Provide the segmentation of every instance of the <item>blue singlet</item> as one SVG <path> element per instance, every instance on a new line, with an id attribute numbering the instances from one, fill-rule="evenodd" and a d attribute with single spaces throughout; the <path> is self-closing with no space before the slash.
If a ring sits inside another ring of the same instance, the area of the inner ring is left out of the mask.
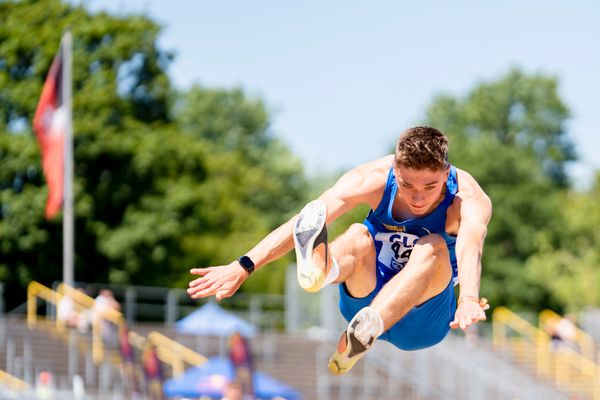
<path id="1" fill-rule="evenodd" d="M 449 323 L 453 320 L 456 307 L 453 282 L 457 282 L 457 269 L 455 251 L 455 236 L 448 235 L 445 230 L 446 216 L 447 209 L 452 203 L 457 192 L 457 183 L 456 168 L 451 165 L 449 177 L 446 182 L 446 192 L 443 200 L 431 213 L 423 217 L 401 221 L 394 220 L 392 216 L 392 207 L 398 189 L 394 169 L 390 169 L 382 200 L 376 209 L 370 211 L 364 223 L 368 228 L 375 243 L 376 255 L 377 284 L 375 288 L 367 297 L 361 298 L 352 297 L 344 284 L 340 284 L 340 310 L 346 320 L 350 321 L 359 310 L 369 305 L 385 283 L 386 283 L 404 267 L 408 260 L 414 244 L 420 237 L 435 233 L 441 235 L 448 245 L 453 278 L 443 292 L 414 308 L 387 331 L 382 334 L 379 339 L 387 341 L 404 350 L 416 350 L 432 346 L 442 341 L 449 331 Z"/>

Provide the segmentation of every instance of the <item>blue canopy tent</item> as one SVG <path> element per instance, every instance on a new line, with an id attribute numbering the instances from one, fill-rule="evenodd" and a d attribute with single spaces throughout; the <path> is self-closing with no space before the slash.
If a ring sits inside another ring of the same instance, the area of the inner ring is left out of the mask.
<path id="1" fill-rule="evenodd" d="M 236 332 L 247 338 L 254 337 L 257 330 L 255 326 L 231 313 L 225 310 L 214 302 L 210 302 L 175 323 L 175 328 L 178 333 L 193 335 L 202 335 L 229 336 Z"/>
<path id="2" fill-rule="evenodd" d="M 163 388 L 165 396 L 170 397 L 175 397 L 180 396 L 194 398 L 205 396 L 215 399 L 221 399 L 226 384 L 234 378 L 235 371 L 232 362 L 225 358 L 215 357 L 200 365 L 189 369 L 179 376 L 168 380 L 164 383 Z M 278 397 L 288 400 L 300 400 L 300 393 L 294 389 L 261 372 L 253 372 L 253 383 L 255 395 L 258 399 L 270 399 Z"/>

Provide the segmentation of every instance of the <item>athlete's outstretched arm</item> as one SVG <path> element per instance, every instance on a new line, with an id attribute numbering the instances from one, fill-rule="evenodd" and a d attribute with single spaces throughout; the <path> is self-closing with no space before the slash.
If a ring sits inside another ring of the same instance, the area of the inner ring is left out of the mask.
<path id="1" fill-rule="evenodd" d="M 459 201 L 460 221 L 455 248 L 456 252 L 460 290 L 459 295 L 459 302 L 454 319 L 450 325 L 453 329 L 459 327 L 464 330 L 474 323 L 486 319 L 485 311 L 478 301 L 482 266 L 481 261 L 485 237 L 487 233 L 487 227 L 492 215 L 492 204 L 489 198 L 473 178 L 464 171 L 460 171 L 459 180 L 459 192 L 455 201 Z"/>
<path id="2" fill-rule="evenodd" d="M 394 156 L 388 156 L 360 166 L 346 173 L 330 188 L 319 197 L 325 204 L 327 208 L 327 223 L 329 223 L 358 205 L 365 203 L 374 208 L 382 196 L 386 178 Z M 225 265 L 202 268 L 191 268 L 190 273 L 200 276 L 191 281 L 187 290 L 189 297 L 196 299 L 214 295 L 217 300 L 232 296 L 239 288 L 248 275 L 237 260 Z M 296 215 L 268 235 L 246 254 L 252 259 L 257 269 L 285 255 L 294 247 L 293 236 L 293 229 L 298 217 Z"/>

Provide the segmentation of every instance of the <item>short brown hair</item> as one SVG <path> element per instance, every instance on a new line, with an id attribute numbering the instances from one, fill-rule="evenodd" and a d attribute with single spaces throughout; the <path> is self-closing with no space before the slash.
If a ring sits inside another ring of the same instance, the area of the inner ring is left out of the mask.
<path id="1" fill-rule="evenodd" d="M 428 169 L 434 171 L 444 170 L 448 164 L 448 140 L 445 135 L 438 130 L 434 128 L 426 126 L 419 126 L 408 129 L 401 133 L 397 142 L 394 161 L 396 166 L 402 166 L 418 170 L 423 169 Z"/>

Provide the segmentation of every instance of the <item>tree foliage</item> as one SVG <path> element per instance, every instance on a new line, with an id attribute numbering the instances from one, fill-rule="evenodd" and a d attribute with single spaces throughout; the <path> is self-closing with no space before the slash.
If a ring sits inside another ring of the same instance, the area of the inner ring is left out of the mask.
<path id="1" fill-rule="evenodd" d="M 577 312 L 588 306 L 600 306 L 600 271 L 598 267 L 600 263 L 600 206 L 598 202 L 600 195 L 600 173 L 597 173 L 595 184 L 589 192 L 580 193 L 576 192 L 565 193 L 561 198 L 562 211 L 565 223 L 555 229 L 547 228 L 537 233 L 534 237 L 538 250 L 528 261 L 527 265 L 530 275 L 552 293 L 552 297 L 568 312 Z"/>
<path id="2" fill-rule="evenodd" d="M 50 221 L 42 219 L 47 191 L 40 165 L 40 155 L 30 124 L 48 68 L 57 50 L 62 33 L 68 26 L 73 35 L 73 91 L 75 191 L 75 279 L 81 281 L 163 285 L 187 285 L 189 267 L 215 265 L 233 260 L 302 204 L 305 185 L 301 164 L 284 145 L 271 135 L 267 108 L 260 100 L 250 99 L 239 89 L 223 90 L 194 87 L 184 92 L 173 92 L 166 71 L 171 55 L 156 45 L 160 27 L 144 16 L 115 17 L 104 13 L 91 14 L 83 7 L 74 7 L 55 0 L 1 2 L 0 5 L 0 143 L 0 255 L 0 277 L 6 286 L 9 307 L 24 299 L 23 288 L 32 278 L 48 284 L 62 277 L 62 227 L 60 218 Z M 281 268 L 269 274 L 258 272 L 254 285 L 245 285 L 243 290 L 281 290 L 283 273 Z"/>
<path id="3" fill-rule="evenodd" d="M 565 170 L 568 162 L 574 158 L 573 147 L 564 127 L 569 114 L 557 92 L 556 78 L 539 75 L 529 75 L 519 70 L 512 70 L 498 80 L 480 83 L 462 99 L 447 95 L 438 95 L 427 110 L 426 123 L 439 127 L 450 136 L 450 160 L 460 168 L 467 170 L 477 179 L 492 200 L 494 208 L 484 251 L 482 294 L 490 298 L 491 303 L 530 308 L 556 307 L 555 299 L 549 295 L 549 288 L 525 270 L 525 261 L 539 251 L 534 239 L 539 231 L 545 229 L 557 229 L 565 223 L 561 213 L 561 194 L 568 183 Z"/>

